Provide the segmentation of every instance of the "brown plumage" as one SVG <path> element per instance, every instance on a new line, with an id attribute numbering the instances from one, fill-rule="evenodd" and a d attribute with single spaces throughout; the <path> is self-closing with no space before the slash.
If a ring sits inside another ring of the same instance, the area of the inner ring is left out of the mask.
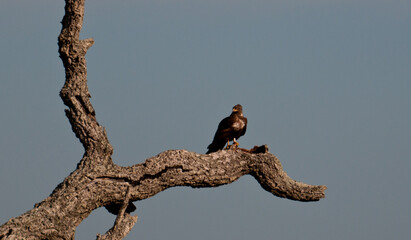
<path id="1" fill-rule="evenodd" d="M 242 107 L 239 103 L 233 107 L 231 115 L 223 119 L 219 124 L 212 143 L 208 146 L 208 150 L 206 154 L 218 151 L 223 149 L 227 142 L 229 145 L 229 141 L 233 141 L 233 144 L 239 145 L 236 140 L 245 134 L 247 126 L 247 118 L 243 117 Z"/>

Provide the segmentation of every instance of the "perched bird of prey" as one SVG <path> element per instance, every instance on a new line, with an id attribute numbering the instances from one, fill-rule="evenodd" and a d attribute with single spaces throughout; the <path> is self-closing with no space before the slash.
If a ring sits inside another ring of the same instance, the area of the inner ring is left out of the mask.
<path id="1" fill-rule="evenodd" d="M 234 142 L 232 143 L 238 146 L 238 142 L 236 140 L 245 134 L 247 125 L 247 119 L 243 115 L 242 107 L 239 103 L 233 107 L 231 115 L 223 119 L 219 124 L 212 143 L 208 146 L 208 150 L 206 154 L 218 151 L 223 149 L 226 143 L 228 148 L 229 142 L 232 141 Z"/>

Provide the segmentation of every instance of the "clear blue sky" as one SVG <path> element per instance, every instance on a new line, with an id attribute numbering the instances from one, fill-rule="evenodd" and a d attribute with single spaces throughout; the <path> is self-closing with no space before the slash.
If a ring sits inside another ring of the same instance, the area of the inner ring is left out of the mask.
<path id="1" fill-rule="evenodd" d="M 302 203 L 278 198 L 264 191 L 252 177 L 246 176 L 227 186 L 211 189 L 172 188 L 149 199 L 136 203 L 139 220 L 127 239 L 195 239 L 199 240 L 220 239 L 344 240 L 349 239 L 409 239 L 411 235 L 411 176 L 411 0 L 265 0 L 136 0 L 108 1 L 87 0 L 82 38 L 94 37 L 95 43 L 87 54 L 89 87 L 98 120 L 106 129 L 114 150 L 113 160 L 120 165 L 132 165 L 168 149 L 183 149 L 204 153 L 213 136 L 219 121 L 230 113 L 232 106 L 240 102 L 249 121 L 247 134 L 240 139 L 240 146 L 247 148 L 264 144 L 280 159 L 286 172 L 293 178 L 310 184 L 327 185 L 326 198 L 316 203 Z M 64 11 L 64 1 L 1 0 L 0 5 L 0 224 L 25 212 L 50 194 L 57 185 L 74 170 L 83 152 L 64 114 L 64 106 L 58 95 L 64 81 L 64 71 L 58 55 L 57 40 Z M 92 239 L 112 226 L 115 217 L 99 208 L 80 225 L 76 234 L 77 239 Z"/>

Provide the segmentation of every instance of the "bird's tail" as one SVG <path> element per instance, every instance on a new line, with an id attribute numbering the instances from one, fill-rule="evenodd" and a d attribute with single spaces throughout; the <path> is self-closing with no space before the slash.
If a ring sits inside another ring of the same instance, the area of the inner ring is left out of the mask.
<path id="1" fill-rule="evenodd" d="M 225 142 L 221 143 L 212 142 L 207 148 L 208 148 L 208 151 L 205 153 L 208 154 L 213 152 L 217 152 L 218 150 L 222 150 L 224 148 L 225 144 Z"/>

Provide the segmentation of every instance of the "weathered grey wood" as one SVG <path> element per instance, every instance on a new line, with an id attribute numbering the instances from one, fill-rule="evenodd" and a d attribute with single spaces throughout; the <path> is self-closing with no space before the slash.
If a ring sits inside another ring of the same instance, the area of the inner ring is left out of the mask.
<path id="1" fill-rule="evenodd" d="M 33 209 L 19 217 L 12 219 L 0 228 L 0 236 L 11 236 L 38 239 L 46 238 L 59 239 L 71 239 L 77 226 L 95 209 L 111 203 L 123 204 L 129 200 L 135 201 L 148 198 L 168 188 L 176 186 L 205 187 L 214 187 L 234 182 L 243 175 L 249 174 L 255 177 L 264 189 L 277 196 L 300 201 L 316 201 L 324 197 L 325 186 L 314 186 L 295 181 L 289 177 L 283 170 L 281 164 L 275 156 L 270 153 L 258 154 L 252 154 L 237 150 L 220 151 L 209 155 L 199 154 L 183 150 L 169 150 L 147 160 L 143 163 L 128 167 L 121 167 L 110 163 L 96 164 L 96 169 L 105 169 L 98 171 L 81 165 L 68 177 L 56 189 L 52 194 Z M 117 222 L 116 228 L 126 227 L 130 230 L 132 224 L 138 219 L 134 219 L 127 213 L 120 211 L 120 215 L 126 219 L 123 226 Z"/>
<path id="2" fill-rule="evenodd" d="M 175 186 L 204 187 L 214 187 L 231 183 L 246 174 L 252 175 L 260 184 L 263 188 L 276 196 L 301 201 L 316 201 L 324 197 L 325 186 L 315 186 L 295 181 L 284 172 L 278 159 L 270 153 L 251 153 L 239 150 L 233 150 L 221 151 L 207 155 L 181 150 L 170 150 L 148 159 L 143 163 L 127 167 L 121 167 L 114 164 L 111 158 L 113 148 L 109 142 L 104 128 L 97 122 L 95 112 L 90 102 L 90 96 L 87 85 L 87 72 L 85 56 L 87 51 L 94 43 L 93 39 L 79 40 L 84 13 L 84 0 L 66 0 L 65 15 L 62 21 L 62 29 L 58 39 L 60 57 L 65 68 L 66 81 L 60 93 L 61 98 L 67 107 L 66 112 L 74 133 L 83 145 L 85 152 L 76 169 L 57 186 L 51 195 L 20 216 L 12 218 L 0 227 L 0 240 L 7 239 L 74 239 L 76 227 L 95 209 L 104 206 L 116 204 L 120 206 L 117 218 L 112 229 L 103 235 L 98 235 L 98 239 L 122 239 L 127 235 L 137 221 L 137 216 L 130 215 L 126 210 L 129 202 L 148 198 L 164 190 Z M 263 146 L 258 149 L 268 149 Z"/>

